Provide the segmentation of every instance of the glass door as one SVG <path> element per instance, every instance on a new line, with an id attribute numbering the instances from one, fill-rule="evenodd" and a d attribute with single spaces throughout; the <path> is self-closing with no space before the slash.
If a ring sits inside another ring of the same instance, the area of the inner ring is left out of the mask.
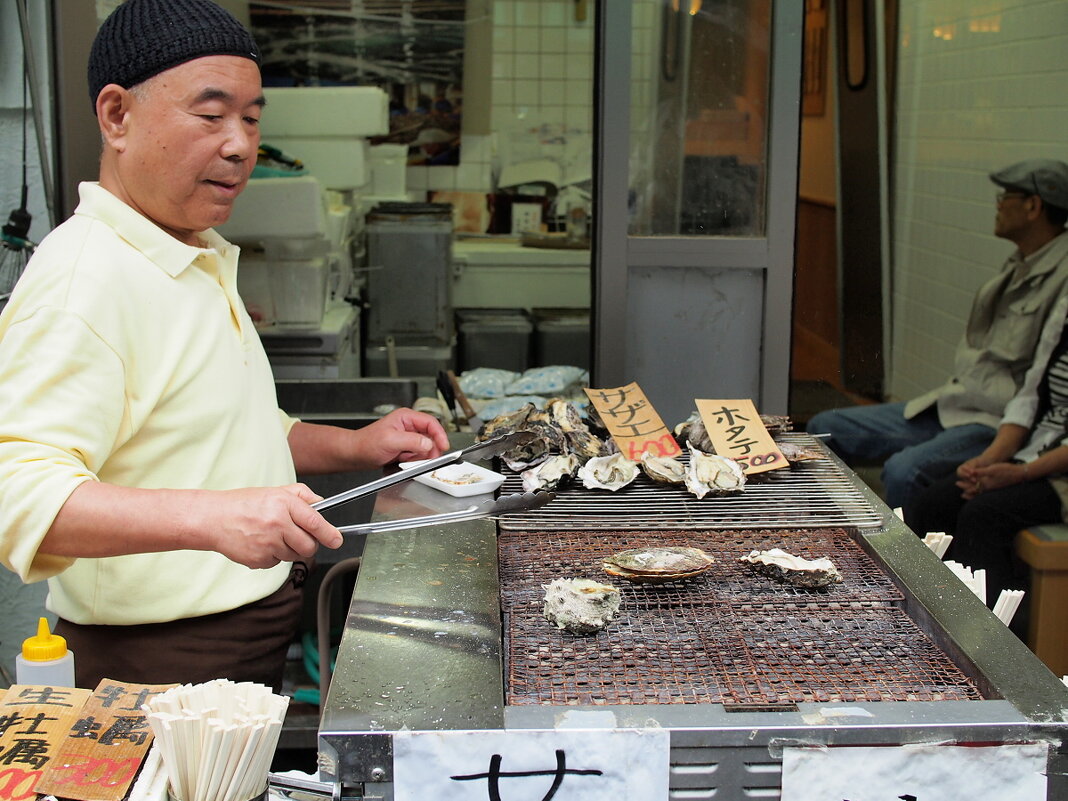
<path id="1" fill-rule="evenodd" d="M 594 274 L 595 386 L 613 386 L 632 381 L 639 382 L 670 426 L 688 416 L 697 397 L 752 397 L 762 412 L 784 413 L 787 406 L 800 86 L 802 4 L 772 4 L 770 0 L 615 0 L 602 4 L 599 29 L 598 158 L 596 232 L 597 254 Z"/>

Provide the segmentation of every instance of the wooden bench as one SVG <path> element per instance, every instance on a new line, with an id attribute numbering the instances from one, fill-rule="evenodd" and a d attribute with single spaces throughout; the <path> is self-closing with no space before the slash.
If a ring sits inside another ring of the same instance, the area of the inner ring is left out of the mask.
<path id="1" fill-rule="evenodd" d="M 1057 676 L 1068 675 L 1068 525 L 1053 524 L 1032 527 L 1021 531 L 1015 539 L 1016 554 L 1030 567 L 1029 610 L 1031 615 L 1028 624 L 1027 645 Z"/>

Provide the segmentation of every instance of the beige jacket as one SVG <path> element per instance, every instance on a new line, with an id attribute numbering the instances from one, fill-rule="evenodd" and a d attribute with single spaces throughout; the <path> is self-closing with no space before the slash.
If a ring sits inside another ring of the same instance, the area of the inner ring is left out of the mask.
<path id="1" fill-rule="evenodd" d="M 936 404 L 940 422 L 946 428 L 973 423 L 997 427 L 1009 400 L 1016 394 L 1030 365 L 1043 325 L 1052 306 L 1068 285 L 1068 232 L 1064 232 L 1027 259 L 1021 259 L 1018 252 L 1007 261 L 1000 273 L 981 287 L 974 300 L 965 333 L 956 351 L 954 374 L 944 385 L 906 403 L 905 418 L 911 418 Z"/>

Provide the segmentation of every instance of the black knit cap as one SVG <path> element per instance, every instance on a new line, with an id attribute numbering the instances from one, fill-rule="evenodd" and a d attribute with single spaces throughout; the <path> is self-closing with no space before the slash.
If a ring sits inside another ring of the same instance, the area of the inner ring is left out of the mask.
<path id="1" fill-rule="evenodd" d="M 233 15 L 210 0 L 125 0 L 102 24 L 93 42 L 88 63 L 89 94 L 94 110 L 97 97 L 104 86 L 113 83 L 128 89 L 166 70 L 196 58 L 215 55 L 230 55 L 248 58 L 259 64 L 260 52 L 251 34 Z"/>

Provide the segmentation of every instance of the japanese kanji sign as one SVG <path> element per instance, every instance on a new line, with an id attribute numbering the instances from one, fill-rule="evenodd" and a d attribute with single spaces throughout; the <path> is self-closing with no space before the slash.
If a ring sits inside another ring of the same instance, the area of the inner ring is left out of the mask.
<path id="1" fill-rule="evenodd" d="M 696 405 L 717 454 L 736 460 L 747 474 L 759 473 L 788 466 L 786 459 L 782 455 L 761 419 L 752 401 L 748 399 L 734 400 L 719 400 L 697 399 Z"/>
<path id="2" fill-rule="evenodd" d="M 151 743 L 152 735 L 140 706 L 146 699 L 170 686 L 131 685 L 104 679 L 93 693 L 84 689 L 20 685 L 13 685 L 0 700 L 0 801 L 26 801 L 38 793 L 88 801 L 118 801 L 125 796 Z"/>
<path id="3" fill-rule="evenodd" d="M 0 700 L 0 801 L 24 801 L 35 797 L 45 771 L 54 763 L 67 732 L 77 719 L 85 702 L 90 696 L 89 690 L 40 686 L 14 685 L 8 689 Z"/>
<path id="4" fill-rule="evenodd" d="M 655 456 L 677 456 L 681 451 L 678 444 L 636 382 L 621 387 L 608 389 L 586 389 L 585 392 L 623 455 L 634 461 L 639 461 L 643 453 L 648 451 Z"/>

